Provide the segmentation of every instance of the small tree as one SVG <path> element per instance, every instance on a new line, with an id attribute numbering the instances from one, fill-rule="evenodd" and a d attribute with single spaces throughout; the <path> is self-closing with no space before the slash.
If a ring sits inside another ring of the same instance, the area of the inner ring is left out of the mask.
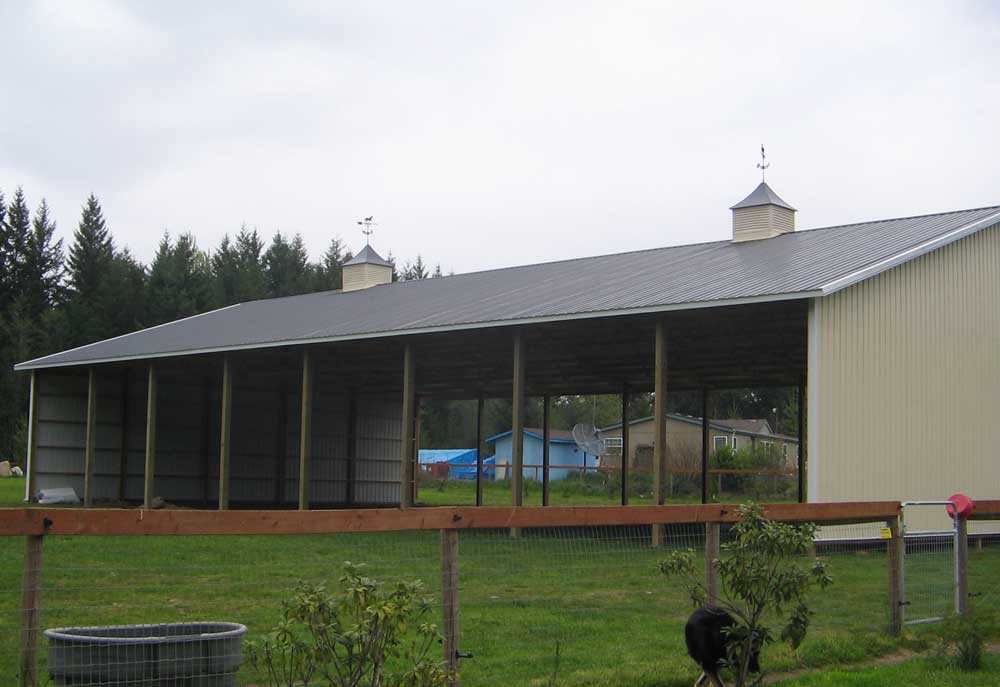
<path id="1" fill-rule="evenodd" d="M 733 526 L 733 540 L 722 546 L 723 556 L 715 562 L 720 582 L 720 594 L 716 604 L 734 617 L 735 625 L 729 630 L 727 664 L 735 673 L 737 687 L 759 684 L 759 677 L 751 681 L 748 665 L 753 651 L 780 638 L 796 649 L 805 637 L 811 614 L 806 601 L 806 593 L 814 587 L 824 588 L 832 582 L 823 563 L 816 559 L 807 567 L 793 557 L 805 555 L 812 545 L 817 528 L 811 523 L 795 525 L 771 521 L 765 517 L 761 506 L 747 502 L 738 508 L 739 521 Z M 672 553 L 660 566 L 664 575 L 685 577 L 690 585 L 690 597 L 698 606 L 707 604 L 706 588 L 699 576 L 692 551 Z M 771 628 L 772 618 L 782 624 L 779 628 Z"/>
<path id="2" fill-rule="evenodd" d="M 333 593 L 318 585 L 299 583 L 292 598 L 283 602 L 280 622 L 262 641 L 248 642 L 246 651 L 249 664 L 272 687 L 325 684 L 333 687 L 444 687 L 457 677 L 444 666 L 427 658 L 431 648 L 438 646 L 441 636 L 435 625 L 429 622 L 430 602 L 421 595 L 422 585 L 419 581 L 399 583 L 387 591 L 377 581 L 362 574 L 361 566 L 345 563 L 340 591 Z"/>

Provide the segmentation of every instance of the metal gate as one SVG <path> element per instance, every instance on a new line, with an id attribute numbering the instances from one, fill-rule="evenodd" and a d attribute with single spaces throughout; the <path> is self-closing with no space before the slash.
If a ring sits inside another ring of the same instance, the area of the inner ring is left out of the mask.
<path id="1" fill-rule="evenodd" d="M 929 530 L 911 529 L 907 524 L 907 517 L 912 518 L 918 512 L 927 512 L 930 508 L 942 509 L 951 505 L 951 501 L 909 501 L 902 503 L 902 527 L 904 546 L 901 587 L 903 622 L 908 625 L 937 622 L 942 620 L 949 614 L 957 611 L 958 549 L 958 527 L 945 530 Z"/>

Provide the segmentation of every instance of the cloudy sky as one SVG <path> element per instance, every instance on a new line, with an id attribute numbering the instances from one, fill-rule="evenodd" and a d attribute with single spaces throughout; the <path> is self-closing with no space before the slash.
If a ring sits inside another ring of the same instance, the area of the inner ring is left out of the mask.
<path id="1" fill-rule="evenodd" d="M 1000 204 L 1000 156 L 996 155 L 1000 100 L 1000 5 L 988 2 L 733 3 L 651 2 L 312 2 L 230 3 L 0 0 L 3 113 L 0 117 L 0 187 L 7 196 L 21 184 L 33 206 L 47 196 L 63 237 L 70 237 L 88 192 L 97 193 L 116 239 L 148 261 L 162 232 L 193 232 L 205 249 L 245 222 L 265 234 L 301 232 L 314 258 L 336 234 L 355 248 L 364 242 L 354 221 L 364 215 L 376 216 L 375 248 L 404 259 L 418 254 L 455 272 L 728 237 L 729 209 L 758 183 L 758 147 L 764 142 L 770 159 L 769 184 L 798 210 L 799 228 Z"/>

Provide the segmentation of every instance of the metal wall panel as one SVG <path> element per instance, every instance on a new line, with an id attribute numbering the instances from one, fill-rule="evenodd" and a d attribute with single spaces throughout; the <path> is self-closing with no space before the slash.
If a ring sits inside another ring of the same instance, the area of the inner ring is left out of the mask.
<path id="1" fill-rule="evenodd" d="M 1000 435 L 996 414 L 1000 404 L 1000 226 L 995 226 L 813 303 L 810 314 L 810 421 L 808 471 L 810 500 L 824 501 L 892 499 L 907 500 L 940 500 L 960 491 L 979 498 L 995 498 L 1000 479 L 1000 462 L 997 457 Z M 938 519 L 911 523 L 917 527 L 935 527 L 948 524 L 940 512 Z"/>
<path id="2" fill-rule="evenodd" d="M 395 396 L 366 396 L 358 396 L 356 433 L 357 449 L 355 500 L 359 503 L 386 504 L 398 504 L 401 499 L 402 468 L 400 460 L 402 421 L 402 398 Z"/>

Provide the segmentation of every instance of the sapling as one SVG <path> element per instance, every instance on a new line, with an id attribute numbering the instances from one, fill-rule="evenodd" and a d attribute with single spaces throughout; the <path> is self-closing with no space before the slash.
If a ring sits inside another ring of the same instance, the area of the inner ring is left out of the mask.
<path id="1" fill-rule="evenodd" d="M 749 668 L 753 652 L 779 638 L 795 649 L 800 645 L 806 634 L 812 613 L 807 604 L 807 594 L 813 587 L 824 588 L 832 582 L 825 565 L 817 558 L 806 564 L 802 561 L 813 545 L 817 527 L 810 523 L 795 525 L 767 520 L 761 505 L 746 503 L 738 507 L 739 519 L 732 528 L 733 539 L 721 547 L 722 556 L 714 562 L 720 583 L 718 598 L 711 603 L 728 612 L 736 622 L 727 635 L 727 666 L 735 673 L 736 687 L 747 687 L 760 684 L 760 676 L 751 677 Z M 687 581 L 691 598 L 696 606 L 708 605 L 707 591 L 695 562 L 694 551 L 672 552 L 661 564 L 661 571 L 668 576 L 679 576 Z"/>

